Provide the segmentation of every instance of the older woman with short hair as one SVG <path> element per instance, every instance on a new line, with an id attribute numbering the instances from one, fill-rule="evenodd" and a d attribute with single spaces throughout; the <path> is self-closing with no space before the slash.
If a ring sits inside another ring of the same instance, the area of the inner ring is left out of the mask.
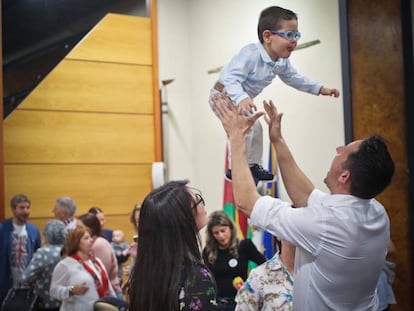
<path id="1" fill-rule="evenodd" d="M 60 301 L 51 298 L 49 294 L 49 289 L 54 268 L 61 258 L 61 250 L 65 241 L 66 231 L 64 223 L 59 220 L 51 220 L 45 225 L 43 233 L 45 241 L 45 245 L 36 251 L 27 268 L 22 275 L 23 282 L 30 284 L 35 282 L 35 289 L 37 294 L 41 299 L 39 307 L 37 310 L 46 310 L 50 311 L 55 310 L 55 311 L 59 310 L 60 305 Z"/>

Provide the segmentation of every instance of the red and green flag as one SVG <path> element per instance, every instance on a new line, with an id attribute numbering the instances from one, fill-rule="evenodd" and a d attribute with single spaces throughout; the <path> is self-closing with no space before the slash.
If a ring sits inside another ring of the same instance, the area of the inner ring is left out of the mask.
<path id="1" fill-rule="evenodd" d="M 250 229 L 248 225 L 247 217 L 242 213 L 236 209 L 234 202 L 232 187 L 232 183 L 224 178 L 224 187 L 223 204 L 223 208 L 226 213 L 232 218 L 235 223 L 237 227 L 237 231 L 239 239 L 251 238 L 252 234 Z M 226 149 L 225 162 L 225 167 L 224 172 L 228 172 L 227 171 L 229 167 L 228 158 L 228 145 Z"/>

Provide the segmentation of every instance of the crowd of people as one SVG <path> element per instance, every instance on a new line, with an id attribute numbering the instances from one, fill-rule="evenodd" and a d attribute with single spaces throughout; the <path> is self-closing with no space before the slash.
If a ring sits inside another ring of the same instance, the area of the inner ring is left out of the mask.
<path id="1" fill-rule="evenodd" d="M 39 229 L 29 221 L 31 202 L 27 195 L 19 194 L 12 197 L 10 202 L 12 218 L 0 223 L 0 235 L 1 239 L 0 252 L 4 255 L 0 257 L 1 264 L 0 273 L 0 310 L 9 291 L 15 288 L 28 287 L 33 287 L 38 298 L 35 310 L 63 311 L 76 310 L 93 311 L 96 300 L 113 297 L 112 303 L 122 306 L 126 306 L 125 298 L 121 287 L 122 283 L 124 270 L 122 264 L 126 262 L 130 255 L 130 245 L 120 240 L 123 236 L 123 230 L 111 231 L 111 243 L 107 238 L 102 229 L 104 216 L 101 208 L 93 207 L 88 213 L 75 217 L 76 209 L 76 202 L 71 197 L 61 197 L 56 199 L 53 211 L 55 218 L 46 223 L 43 230 L 44 239 L 42 244 Z M 124 248 L 122 254 L 118 254 L 120 242 Z M 131 213 L 137 218 L 136 205 Z"/>
<path id="2" fill-rule="evenodd" d="M 282 135 L 281 126 L 282 115 L 271 101 L 264 101 L 264 111 L 258 112 L 253 100 L 277 75 L 287 84 L 308 93 L 339 97 L 339 90 L 327 88 L 300 75 L 293 69 L 288 60 L 300 37 L 296 13 L 279 7 L 269 7 L 262 12 L 258 27 L 259 43 L 246 46 L 223 70 L 211 93 L 209 101 L 214 112 L 221 121 L 230 143 L 231 169 L 225 176 L 232 181 L 236 208 L 248 216 L 252 226 L 271 232 L 279 246 L 273 257 L 267 261 L 250 239 L 239 239 L 234 221 L 223 211 L 214 211 L 208 216 L 203 195 L 184 180 L 170 181 L 150 192 L 141 203 L 134 206 L 130 219 L 136 233 L 130 244 L 125 239 L 123 231 L 104 228 L 105 216 L 100 207 L 91 207 L 89 212 L 76 217 L 76 202 L 68 196 L 56 199 L 53 211 L 55 218 L 47 223 L 43 232 L 45 242 L 42 246 L 39 229 L 29 222 L 31 200 L 26 195 L 16 195 L 11 200 L 12 218 L 0 223 L 0 303 L 11 288 L 27 284 L 35 287 L 40 300 L 38 310 L 93 311 L 97 301 L 102 302 L 109 297 L 133 311 L 287 310 L 310 311 L 340 310 L 347 311 L 384 311 L 395 301 L 390 284 L 393 278 L 394 264 L 386 259 L 390 243 L 390 223 L 385 209 L 375 198 L 390 184 L 394 171 L 394 163 L 382 137 L 372 136 L 339 147 L 324 181 L 330 193 L 319 191 L 297 165 Z M 291 202 L 259 194 L 256 187 L 259 181 L 274 181 L 273 172 L 267 172 L 260 165 L 262 147 L 254 137 L 261 134 L 259 119 L 265 115 L 268 124 L 270 140 L 276 151 L 279 170 Z M 207 225 L 204 249 L 199 231 Z M 259 265 L 248 273 L 248 261 Z M 122 284 L 123 273 L 129 274 L 128 281 Z"/>

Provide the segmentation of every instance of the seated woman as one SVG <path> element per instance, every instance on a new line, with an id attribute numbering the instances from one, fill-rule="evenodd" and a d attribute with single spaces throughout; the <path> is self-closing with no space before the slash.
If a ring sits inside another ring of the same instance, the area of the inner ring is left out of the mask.
<path id="1" fill-rule="evenodd" d="M 187 181 L 171 181 L 149 193 L 142 203 L 138 229 L 138 249 L 136 262 L 130 275 L 129 298 L 130 310 L 163 311 L 204 310 L 202 311 L 218 310 L 215 298 L 215 285 L 208 269 L 204 266 L 200 250 L 201 243 L 199 234 L 199 230 L 205 226 L 208 220 L 203 198 L 199 192 L 187 186 Z"/>
<path id="2" fill-rule="evenodd" d="M 23 272 L 22 279 L 23 282 L 28 284 L 35 283 L 36 294 L 40 297 L 40 302 L 38 310 L 58 311 L 60 306 L 61 302 L 50 297 L 49 292 L 50 284 L 52 276 L 52 273 L 56 265 L 61 260 L 61 250 L 65 241 L 66 233 L 65 224 L 59 220 L 55 219 L 50 221 L 45 225 L 43 233 L 45 241 L 45 245 L 37 250 L 34 255 L 25 271 Z"/>
<path id="3" fill-rule="evenodd" d="M 94 302 L 103 297 L 116 295 L 109 281 L 106 270 L 101 260 L 92 255 L 93 240 L 88 229 L 84 227 L 78 227 L 69 232 L 64 245 L 64 258 L 56 266 L 53 272 L 50 289 L 50 296 L 62 302 L 60 311 L 94 311 Z"/>
<path id="4" fill-rule="evenodd" d="M 217 283 L 218 293 L 218 301 L 221 311 L 234 311 L 236 304 L 234 299 L 237 291 L 233 285 L 233 281 L 236 277 L 240 277 L 245 281 L 247 277 L 249 260 L 257 264 L 261 264 L 266 261 L 265 257 L 258 251 L 256 247 L 250 239 L 246 239 L 239 241 L 235 224 L 225 211 L 220 210 L 214 212 L 210 215 L 206 233 L 207 234 L 206 245 L 203 251 L 203 257 L 208 267 L 213 274 Z"/>

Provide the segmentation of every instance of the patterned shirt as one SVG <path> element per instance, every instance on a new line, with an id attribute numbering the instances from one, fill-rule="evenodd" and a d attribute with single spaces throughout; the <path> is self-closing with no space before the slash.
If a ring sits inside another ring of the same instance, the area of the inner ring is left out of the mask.
<path id="1" fill-rule="evenodd" d="M 28 255 L 28 235 L 25 226 L 13 224 L 14 230 L 11 234 L 11 241 L 10 264 L 11 270 L 13 278 L 13 287 L 20 287 L 21 279 L 21 275 L 26 268 L 30 259 Z"/>
<path id="2" fill-rule="evenodd" d="M 42 307 L 49 309 L 55 308 L 59 308 L 61 302 L 50 297 L 49 292 L 50 284 L 53 271 L 56 265 L 60 260 L 61 245 L 48 245 L 50 246 L 45 246 L 38 249 L 31 260 L 29 265 L 23 274 L 22 278 L 24 282 L 29 283 L 36 282 L 36 292 L 42 299 Z"/>
<path id="3" fill-rule="evenodd" d="M 199 310 L 208 311 L 219 311 L 216 299 L 216 293 L 214 281 L 208 269 L 204 266 L 200 264 L 195 264 L 193 265 L 185 265 L 183 269 L 183 285 L 180 289 L 179 294 L 179 311 L 195 311 Z"/>
<path id="4" fill-rule="evenodd" d="M 243 100 L 249 97 L 252 99 L 262 92 L 265 87 L 272 83 L 273 79 L 277 76 L 286 84 L 296 89 L 316 95 L 318 95 L 322 84 L 313 82 L 307 78 L 299 74 L 291 65 L 289 59 L 280 58 L 275 61 L 272 60 L 260 42 L 252 43 L 242 48 L 240 52 L 232 58 L 232 59 L 220 72 L 219 82 L 225 86 L 224 91 L 237 106 Z"/>
<path id="5" fill-rule="evenodd" d="M 292 310 L 292 302 L 293 298 L 292 293 L 293 285 L 293 281 L 292 277 L 280 260 L 279 256 L 277 253 L 273 258 L 263 264 L 252 270 L 247 280 L 237 293 L 236 300 L 237 305 L 235 311 L 283 311 Z"/>

